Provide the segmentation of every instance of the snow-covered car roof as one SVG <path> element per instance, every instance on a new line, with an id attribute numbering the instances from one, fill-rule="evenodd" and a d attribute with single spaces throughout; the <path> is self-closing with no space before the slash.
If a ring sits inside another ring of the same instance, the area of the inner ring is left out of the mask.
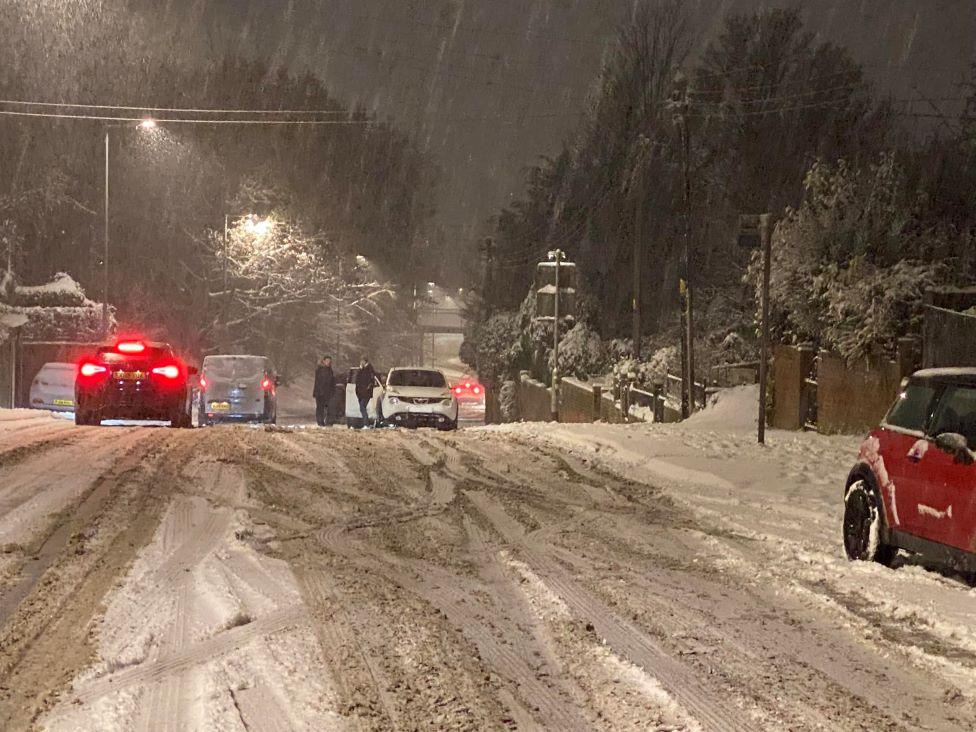
<path id="1" fill-rule="evenodd" d="M 976 366 L 971 367 L 954 367 L 934 368 L 924 369 L 916 372 L 911 376 L 912 380 L 930 380 L 957 383 L 976 384 Z"/>

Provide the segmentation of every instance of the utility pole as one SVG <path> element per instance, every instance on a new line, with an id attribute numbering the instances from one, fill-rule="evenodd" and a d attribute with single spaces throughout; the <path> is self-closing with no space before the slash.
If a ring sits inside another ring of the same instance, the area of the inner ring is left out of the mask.
<path id="1" fill-rule="evenodd" d="M 686 289 L 685 293 L 686 359 L 687 372 L 688 410 L 689 415 L 695 411 L 695 378 L 693 292 L 692 271 L 693 267 L 691 251 L 691 179 L 690 170 L 691 136 L 687 115 L 683 113 L 683 152 L 684 186 L 684 250 Z M 687 112 L 687 90 L 683 109 Z"/>
<path id="2" fill-rule="evenodd" d="M 758 423 L 758 444 L 765 444 L 766 412 L 766 405 L 768 374 L 769 344 L 769 310 L 771 267 L 771 216 L 768 212 L 760 216 L 760 232 L 763 254 L 762 297 L 761 310 L 762 314 L 760 360 L 759 365 L 759 379 L 760 383 Z"/>
<path id="3" fill-rule="evenodd" d="M 690 109 L 689 82 L 681 72 L 675 78 L 671 104 L 680 139 L 684 185 L 683 206 L 683 235 L 684 241 L 682 291 L 684 298 L 683 320 L 684 330 L 682 341 L 682 418 L 687 418 L 695 409 L 694 387 L 695 381 L 693 294 L 691 240 L 691 133 L 688 114 Z"/>
<path id="4" fill-rule="evenodd" d="M 639 161 L 636 176 L 635 212 L 633 246 L 632 325 L 633 357 L 637 362 L 641 357 L 642 317 L 641 287 L 643 224 L 645 207 L 644 174 Z"/>
<path id="5" fill-rule="evenodd" d="M 108 320 L 109 274 L 109 171 L 110 139 L 109 129 L 106 127 L 104 141 L 104 229 L 103 234 L 104 238 L 103 245 L 103 286 L 101 322 L 102 337 L 107 338 L 109 329 Z"/>
<path id="6" fill-rule="evenodd" d="M 552 384 L 551 391 L 551 405 L 550 409 L 552 421 L 558 421 L 559 387 L 559 374 L 558 370 L 560 322 L 560 271 L 562 262 L 565 258 L 565 253 L 559 248 L 548 252 L 548 258 L 555 262 L 555 286 L 554 309 L 553 352 Z"/>
<path id="7" fill-rule="evenodd" d="M 336 297 L 336 341 L 334 361 L 337 365 L 340 356 L 341 342 L 341 312 L 342 300 L 341 295 Z M 342 281 L 342 258 L 340 253 L 338 260 L 338 271 L 340 284 Z"/>

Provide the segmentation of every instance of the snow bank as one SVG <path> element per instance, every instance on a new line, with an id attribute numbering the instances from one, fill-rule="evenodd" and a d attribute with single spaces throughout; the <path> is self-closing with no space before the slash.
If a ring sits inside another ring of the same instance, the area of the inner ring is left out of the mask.
<path id="1" fill-rule="evenodd" d="M 694 414 L 683 423 L 685 427 L 693 429 L 717 429 L 736 433 L 756 430 L 758 419 L 758 407 L 759 389 L 758 385 L 748 385 L 721 390 L 712 396 L 706 408 Z"/>

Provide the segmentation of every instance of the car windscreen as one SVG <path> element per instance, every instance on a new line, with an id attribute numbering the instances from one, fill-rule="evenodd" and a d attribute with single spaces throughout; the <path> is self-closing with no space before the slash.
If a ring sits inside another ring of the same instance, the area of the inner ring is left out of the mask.
<path id="1" fill-rule="evenodd" d="M 47 363 L 39 371 L 36 378 L 45 380 L 52 383 L 73 383 L 77 367 L 73 364 L 65 363 Z"/>
<path id="2" fill-rule="evenodd" d="M 909 383 L 899 396 L 896 402 L 889 412 L 885 420 L 888 425 L 914 431 L 923 431 L 928 417 L 935 392 L 935 387 L 922 383 Z"/>
<path id="3" fill-rule="evenodd" d="M 167 350 L 154 347 L 148 347 L 140 353 L 132 353 L 128 354 L 120 353 L 113 348 L 109 347 L 103 347 L 98 350 L 97 355 L 98 359 L 107 364 L 112 365 L 119 365 L 128 363 L 160 360 L 171 355 Z"/>
<path id="4" fill-rule="evenodd" d="M 405 369 L 392 371 L 389 377 L 388 386 L 442 388 L 446 388 L 446 383 L 443 374 L 437 371 L 414 369 Z"/>
<path id="5" fill-rule="evenodd" d="M 222 356 L 220 357 L 207 357 L 204 361 L 203 366 L 204 372 L 210 380 L 261 380 L 266 374 L 266 361 L 263 357 L 245 356 Z"/>

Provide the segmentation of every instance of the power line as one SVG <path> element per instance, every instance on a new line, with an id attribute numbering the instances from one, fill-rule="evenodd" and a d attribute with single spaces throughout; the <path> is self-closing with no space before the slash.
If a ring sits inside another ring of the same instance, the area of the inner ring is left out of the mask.
<path id="1" fill-rule="evenodd" d="M 268 115 L 329 114 L 350 116 L 357 113 L 346 110 L 316 110 L 284 109 L 277 110 L 263 109 L 229 108 L 200 108 L 160 107 L 61 102 L 16 100 L 0 99 L 0 104 L 5 105 L 34 107 L 104 110 L 158 112 L 196 114 L 241 114 Z"/>
<path id="2" fill-rule="evenodd" d="M 350 120 L 330 119 L 326 120 L 318 119 L 291 120 L 271 119 L 244 119 L 158 118 L 153 117 L 151 121 L 162 124 L 233 125 L 296 126 L 385 126 L 387 122 L 376 119 L 356 119 Z M 146 117 L 133 117 L 106 115 L 41 112 L 32 112 L 0 109 L 0 115 L 16 117 L 141 123 L 146 121 Z M 521 121 L 505 121 L 501 115 L 487 115 L 444 118 L 444 122 L 487 121 L 494 121 L 504 125 L 522 125 Z M 546 119 L 580 117 L 584 112 L 576 113 L 560 113 L 529 115 L 520 115 L 521 119 Z"/>

